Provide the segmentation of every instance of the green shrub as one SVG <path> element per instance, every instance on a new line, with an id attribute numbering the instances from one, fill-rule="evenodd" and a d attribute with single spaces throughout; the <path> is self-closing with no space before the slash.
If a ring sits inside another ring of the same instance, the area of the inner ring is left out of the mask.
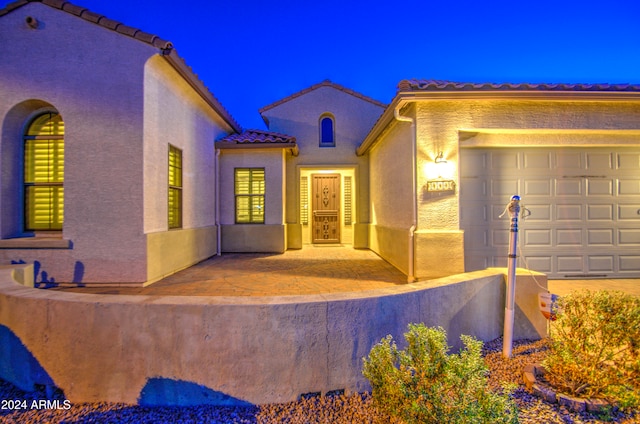
<path id="1" fill-rule="evenodd" d="M 517 423 L 518 419 L 516 404 L 509 395 L 492 392 L 487 387 L 487 369 L 481 354 L 482 342 L 465 335 L 461 336 L 464 347 L 459 354 L 448 354 L 447 338 L 446 333 L 442 328 L 428 328 L 421 324 L 410 324 L 404 336 L 408 344 L 405 350 L 399 350 L 390 335 L 384 338 L 372 348 L 368 358 L 364 358 L 363 374 L 371 383 L 374 404 L 380 412 L 406 423 Z"/>
<path id="2" fill-rule="evenodd" d="M 601 291 L 593 292 L 584 290 L 575 292 L 559 299 L 559 312 L 557 320 L 551 324 L 550 331 L 551 344 L 549 353 L 543 364 L 547 371 L 547 379 L 558 390 L 575 396 L 603 398 L 624 407 L 637 407 L 640 403 L 640 298 L 616 291 Z"/>

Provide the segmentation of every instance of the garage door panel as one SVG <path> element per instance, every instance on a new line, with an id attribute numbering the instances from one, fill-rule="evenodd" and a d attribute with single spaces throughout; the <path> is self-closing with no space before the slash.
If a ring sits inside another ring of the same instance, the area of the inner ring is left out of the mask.
<path id="1" fill-rule="evenodd" d="M 556 244 L 559 246 L 582 246 L 584 242 L 583 239 L 583 233 L 582 229 L 557 229 L 556 232 L 557 233 L 556 240 L 557 240 Z"/>
<path id="2" fill-rule="evenodd" d="M 507 201 L 512 195 L 519 193 L 518 179 L 508 179 L 510 180 L 503 179 L 491 181 L 491 196 L 503 196 L 507 197 Z"/>
<path id="3" fill-rule="evenodd" d="M 556 163 L 556 167 L 564 171 L 569 170 L 578 170 L 585 169 L 584 161 L 584 157 L 583 153 L 579 152 L 568 152 L 557 152 L 555 155 Z"/>
<path id="4" fill-rule="evenodd" d="M 640 246 L 640 228 L 631 228 L 627 229 L 618 229 L 619 244 L 623 246 Z"/>
<path id="5" fill-rule="evenodd" d="M 527 265 L 529 269 L 534 269 L 539 272 L 550 273 L 553 271 L 552 266 L 552 256 L 547 256 L 542 255 L 540 256 L 526 256 L 525 260 Z"/>
<path id="6" fill-rule="evenodd" d="M 598 170 L 607 171 L 611 170 L 613 168 L 612 163 L 613 165 L 612 154 L 610 153 L 602 153 L 586 152 L 586 168 L 589 170 L 594 171 Z"/>
<path id="7" fill-rule="evenodd" d="M 618 169 L 623 170 L 629 170 L 637 172 L 640 167 L 640 154 L 636 153 L 623 153 L 617 155 L 617 161 Z"/>
<path id="8" fill-rule="evenodd" d="M 551 181 L 547 180 L 525 180 L 524 183 L 524 188 L 523 195 L 527 196 L 527 198 L 534 196 L 543 196 L 547 197 L 551 195 L 552 192 Z"/>
<path id="9" fill-rule="evenodd" d="M 490 242 L 492 246 L 501 247 L 508 247 L 509 245 L 510 232 L 509 229 L 496 229 L 491 232 L 491 237 Z"/>
<path id="10" fill-rule="evenodd" d="M 556 220 L 561 221 L 573 221 L 581 223 L 583 219 L 582 208 L 582 204 L 557 204 L 556 207 Z"/>
<path id="11" fill-rule="evenodd" d="M 465 231 L 464 234 L 465 247 L 467 247 L 472 250 L 479 249 L 485 249 L 489 244 L 489 238 L 488 231 L 477 228 L 473 231 Z"/>
<path id="12" fill-rule="evenodd" d="M 481 225 L 484 223 L 488 222 L 488 215 L 487 210 L 490 206 L 483 203 L 477 202 L 466 202 L 467 206 L 465 208 L 461 208 L 460 213 L 460 218 L 462 222 L 470 223 L 468 225 Z"/>
<path id="13" fill-rule="evenodd" d="M 510 232 L 510 215 L 503 213 L 512 195 L 517 194 L 522 196 L 521 206 L 531 214 L 519 222 L 519 243 L 522 251 L 517 253 L 524 256 L 518 265 L 549 274 L 549 278 L 601 277 L 614 278 L 640 278 L 640 147 L 585 147 L 493 149 L 489 148 L 461 150 L 461 168 L 466 169 L 469 152 L 477 172 L 464 171 L 469 190 L 461 190 L 461 224 L 465 232 L 487 230 L 482 237 L 465 238 L 465 264 L 468 270 L 482 269 L 478 266 L 506 266 Z M 468 268 L 472 264 L 478 268 Z"/>
<path id="14" fill-rule="evenodd" d="M 640 195 L 640 179 L 619 179 L 618 184 L 618 194 L 622 196 L 635 196 Z"/>
<path id="15" fill-rule="evenodd" d="M 630 272 L 637 273 L 638 267 L 639 262 L 640 264 L 640 255 L 623 255 L 619 257 L 619 270 L 622 272 Z"/>
<path id="16" fill-rule="evenodd" d="M 552 161 L 550 152 L 523 152 L 523 164 L 525 169 L 540 171 L 545 170 L 550 170 L 552 167 Z"/>
<path id="17" fill-rule="evenodd" d="M 557 269 L 559 273 L 582 273 L 583 271 L 584 260 L 582 255 L 578 255 L 574 256 L 557 256 Z"/>
<path id="18" fill-rule="evenodd" d="M 601 256 L 595 255 L 587 255 L 587 272 L 602 273 L 613 273 L 615 260 L 613 255 L 605 255 Z"/>
<path id="19" fill-rule="evenodd" d="M 485 269 L 492 266 L 489 262 L 489 258 L 484 255 L 477 255 L 469 254 L 465 256 L 465 270 L 474 270 Z"/>
<path id="20" fill-rule="evenodd" d="M 536 204 L 526 203 L 524 206 L 530 211 L 530 215 L 526 218 L 525 222 L 533 221 L 534 222 L 538 221 L 545 222 L 549 222 L 551 219 L 551 204 Z"/>
<path id="21" fill-rule="evenodd" d="M 509 222 L 509 216 L 508 212 L 502 215 L 506 208 L 506 204 L 492 204 L 491 207 L 491 220 L 494 226 L 499 227 L 503 225 L 500 225 L 506 222 L 504 221 Z M 509 225 L 507 223 L 507 228 Z"/>
<path id="22" fill-rule="evenodd" d="M 489 156 L 489 169 L 494 170 L 497 172 L 501 172 L 502 170 L 511 168 L 516 169 L 520 168 L 519 163 L 519 152 L 513 151 L 515 152 L 500 151 L 502 152 L 491 152 Z"/>
<path id="23" fill-rule="evenodd" d="M 624 204 L 618 205 L 618 220 L 640 220 L 640 203 L 636 204 Z"/>
<path id="24" fill-rule="evenodd" d="M 590 221 L 602 220 L 609 221 L 613 220 L 613 204 L 587 204 L 587 219 Z"/>
<path id="25" fill-rule="evenodd" d="M 612 179 L 606 179 L 586 178 L 586 191 L 588 196 L 613 196 L 613 190 L 614 184 Z"/>
<path id="26" fill-rule="evenodd" d="M 469 177 L 474 177 L 478 175 L 482 175 L 486 174 L 487 164 L 487 153 L 480 150 L 474 150 L 468 151 L 465 155 L 465 166 L 460 168 L 460 174 L 462 179 Z"/>
<path id="27" fill-rule="evenodd" d="M 587 242 L 589 245 L 608 246 L 614 246 L 614 233 L 613 229 L 587 229 Z"/>
<path id="28" fill-rule="evenodd" d="M 485 200 L 488 194 L 487 187 L 487 180 L 481 179 L 465 178 L 467 179 L 462 179 L 462 183 L 460 189 L 460 195 L 465 197 L 465 199 L 472 200 Z"/>
<path id="29" fill-rule="evenodd" d="M 552 231 L 549 229 L 536 229 L 532 230 L 523 230 L 523 234 L 522 241 L 526 247 L 552 247 Z"/>
<path id="30" fill-rule="evenodd" d="M 555 191 L 557 196 L 583 196 L 583 184 L 582 179 L 570 178 L 560 179 L 555 180 Z"/>

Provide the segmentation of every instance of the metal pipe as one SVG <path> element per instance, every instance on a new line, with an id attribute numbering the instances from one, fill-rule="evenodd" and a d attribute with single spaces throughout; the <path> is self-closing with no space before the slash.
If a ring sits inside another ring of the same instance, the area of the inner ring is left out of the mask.
<path id="1" fill-rule="evenodd" d="M 412 214 L 412 224 L 409 230 L 408 251 L 408 269 L 407 282 L 410 283 L 416 281 L 415 272 L 415 232 L 417 228 L 417 196 L 416 189 L 417 185 L 416 164 L 416 156 L 415 119 L 411 117 L 400 115 L 400 108 L 403 103 L 399 103 L 394 109 L 394 116 L 397 121 L 410 122 L 412 125 L 412 158 L 411 162 L 412 166 L 412 193 L 413 197 Z"/>
<path id="2" fill-rule="evenodd" d="M 504 331 L 503 334 L 503 356 L 510 359 L 512 352 L 513 336 L 515 296 L 517 249 L 518 227 L 518 218 L 520 211 L 520 196 L 514 194 L 507 208 L 511 219 L 507 279 L 507 288 L 505 306 Z"/>
<path id="3" fill-rule="evenodd" d="M 216 149 L 214 161 L 215 173 L 215 221 L 217 242 L 216 251 L 216 256 L 221 256 L 221 236 L 220 213 L 220 175 L 219 166 L 220 162 L 219 159 L 221 152 L 219 149 Z"/>

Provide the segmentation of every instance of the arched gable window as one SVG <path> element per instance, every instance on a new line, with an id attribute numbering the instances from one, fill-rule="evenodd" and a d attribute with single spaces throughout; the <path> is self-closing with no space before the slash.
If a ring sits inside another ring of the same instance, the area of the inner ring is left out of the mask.
<path id="1" fill-rule="evenodd" d="M 332 115 L 328 114 L 322 114 L 319 120 L 320 138 L 319 147 L 335 147 L 335 130 L 334 119 Z"/>
<path id="2" fill-rule="evenodd" d="M 24 137 L 24 187 L 25 227 L 26 231 L 62 230 L 64 215 L 64 122 L 57 112 L 46 112 L 35 117 L 27 127 Z"/>

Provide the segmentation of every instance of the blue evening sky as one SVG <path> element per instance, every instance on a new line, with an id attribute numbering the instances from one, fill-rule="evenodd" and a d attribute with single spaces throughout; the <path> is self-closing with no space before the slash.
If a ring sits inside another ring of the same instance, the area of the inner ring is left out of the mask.
<path id="1" fill-rule="evenodd" d="M 585 1 L 581 0 L 474 0 L 421 1 L 329 0 L 318 2 L 302 0 L 201 0 L 179 1 L 155 0 L 72 0 L 75 4 L 170 41 L 212 92 L 244 128 L 265 128 L 257 109 L 327 79 L 385 103 L 391 102 L 399 80 L 413 78 L 476 82 L 640 83 L 640 0 Z M 11 1 L 0 0 L 0 8 Z"/>

